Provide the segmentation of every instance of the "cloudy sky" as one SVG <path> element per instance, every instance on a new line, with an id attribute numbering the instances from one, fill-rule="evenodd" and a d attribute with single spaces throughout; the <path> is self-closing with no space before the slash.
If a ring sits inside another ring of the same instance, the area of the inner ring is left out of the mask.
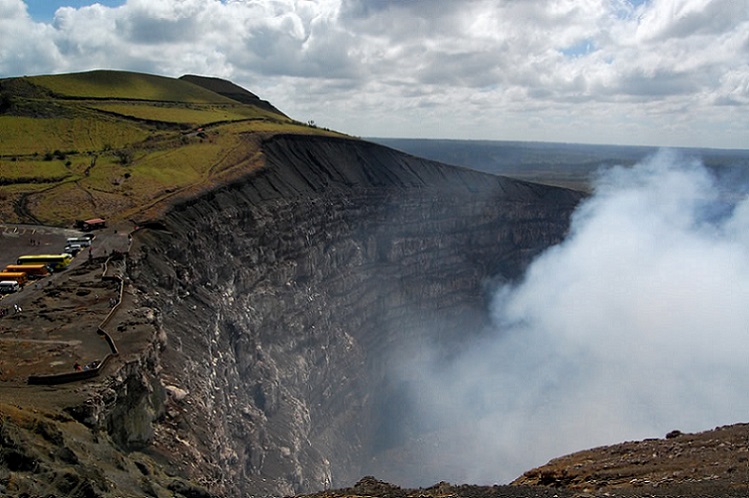
<path id="1" fill-rule="evenodd" d="M 360 136 L 490 139 L 749 148 L 749 0 L 105 0 L 95 3 L 84 0 L 0 0 L 0 77 L 79 71 L 101 68 L 134 70 L 176 77 L 188 73 L 225 77 L 255 92 L 295 118 Z"/>

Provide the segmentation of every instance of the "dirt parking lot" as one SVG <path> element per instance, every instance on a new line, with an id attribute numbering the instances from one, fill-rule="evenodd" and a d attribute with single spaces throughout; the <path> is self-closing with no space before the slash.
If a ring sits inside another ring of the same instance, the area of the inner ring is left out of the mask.
<path id="1" fill-rule="evenodd" d="M 29 375 L 44 375 L 71 372 L 77 364 L 82 368 L 99 361 L 110 351 L 108 344 L 97 332 L 98 326 L 110 312 L 119 299 L 119 287 L 116 281 L 102 279 L 104 263 L 112 251 L 127 252 L 129 227 L 119 227 L 96 232 L 91 256 L 88 249 L 81 252 L 67 269 L 38 280 L 32 280 L 19 292 L 3 296 L 0 302 L 4 315 L 0 320 L 0 382 L 19 384 L 25 383 Z M 60 253 L 64 249 L 66 238 L 82 235 L 80 231 L 49 227 L 10 225 L 0 225 L 0 265 L 14 264 L 18 256 L 24 254 Z"/>
<path id="2" fill-rule="evenodd" d="M 15 264 L 17 257 L 22 254 L 37 254 L 58 253 L 62 252 L 65 246 L 66 238 L 80 236 L 82 232 L 77 230 L 49 227 L 26 225 L 10 225 L 0 224 L 0 264 L 3 268 L 9 264 Z"/>

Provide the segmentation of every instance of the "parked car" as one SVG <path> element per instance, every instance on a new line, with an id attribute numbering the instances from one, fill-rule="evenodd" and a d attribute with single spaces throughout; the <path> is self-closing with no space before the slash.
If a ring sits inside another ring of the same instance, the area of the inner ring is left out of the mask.
<path id="1" fill-rule="evenodd" d="M 64 252 L 70 254 L 75 257 L 83 248 L 84 247 L 79 244 L 69 244 L 64 247 Z"/>
<path id="2" fill-rule="evenodd" d="M 26 285 L 28 278 L 26 272 L 0 272 L 0 281 L 11 281 L 15 282 L 21 286 Z"/>
<path id="3" fill-rule="evenodd" d="M 91 238 L 87 237 L 74 237 L 70 238 L 67 238 L 66 243 L 68 245 L 72 245 L 76 244 L 81 246 L 82 247 L 87 247 L 91 245 Z"/>
<path id="4" fill-rule="evenodd" d="M 7 294 L 17 292 L 21 290 L 21 287 L 18 282 L 14 281 L 0 281 L 0 294 Z"/>

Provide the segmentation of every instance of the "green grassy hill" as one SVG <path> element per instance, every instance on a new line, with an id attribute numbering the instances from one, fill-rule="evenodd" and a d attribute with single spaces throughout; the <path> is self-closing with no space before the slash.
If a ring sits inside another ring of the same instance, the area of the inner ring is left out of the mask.
<path id="1" fill-rule="evenodd" d="M 129 99 L 187 103 L 235 103 L 235 101 L 199 86 L 183 80 L 148 74 L 106 70 L 98 70 L 88 72 L 57 75 L 36 76 L 27 78 L 29 82 L 49 90 L 56 96 L 64 98 Z"/>
<path id="2" fill-rule="evenodd" d="M 296 122 L 261 100 L 248 98 L 252 93 L 223 80 L 203 78 L 200 83 L 208 81 L 219 90 L 228 88 L 244 98 L 237 100 L 190 81 L 138 73 L 102 70 L 82 73 L 0 79 L 0 219 L 9 222 L 37 223 L 66 226 L 78 219 L 93 217 L 140 220 L 159 215 L 169 204 L 234 179 L 264 164 L 259 145 L 263 139 L 277 133 L 319 134 L 328 132 Z"/>
<path id="3" fill-rule="evenodd" d="M 268 102 L 261 99 L 251 92 L 228 81 L 217 78 L 192 75 L 183 75 L 180 79 L 200 86 L 224 96 L 239 102 L 252 105 L 279 114 L 283 114 Z"/>

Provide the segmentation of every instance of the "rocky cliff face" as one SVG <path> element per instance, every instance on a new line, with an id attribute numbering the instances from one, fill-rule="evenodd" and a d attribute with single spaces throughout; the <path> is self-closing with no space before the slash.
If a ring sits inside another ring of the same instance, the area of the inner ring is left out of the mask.
<path id="1" fill-rule="evenodd" d="M 148 305 L 160 311 L 159 321 L 167 337 L 158 375 L 168 397 L 155 424 L 153 447 L 216 493 L 293 493 L 352 483 L 367 472 L 367 462 L 391 445 L 417 435 L 409 421 L 409 405 L 391 371 L 400 351 L 423 343 L 438 344 L 447 355 L 470 335 L 480 334 L 485 321 L 485 290 L 492 280 L 516 278 L 532 256 L 562 238 L 579 193 L 509 180 L 418 159 L 376 145 L 352 140 L 288 136 L 275 138 L 264 145 L 267 166 L 246 179 L 174 208 L 161 224 L 138 233 L 138 249 L 132 254 L 130 277 Z"/>

